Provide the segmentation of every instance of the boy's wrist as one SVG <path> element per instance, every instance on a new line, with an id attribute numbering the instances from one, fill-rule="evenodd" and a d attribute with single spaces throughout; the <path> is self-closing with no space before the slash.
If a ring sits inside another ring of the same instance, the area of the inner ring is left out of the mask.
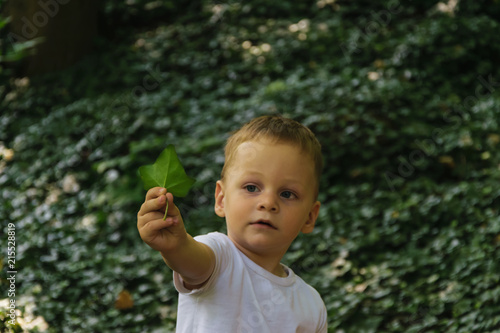
<path id="1" fill-rule="evenodd" d="M 172 248 L 167 252 L 160 252 L 165 263 L 171 269 L 179 274 L 188 283 L 192 285 L 196 285 L 205 281 L 211 273 L 215 259 L 212 250 L 207 250 L 208 246 L 195 240 L 195 239 L 186 232 L 185 240 L 178 243 L 178 245 Z"/>
<path id="2" fill-rule="evenodd" d="M 185 230 L 183 232 L 179 232 L 176 236 L 175 242 L 171 242 L 170 244 L 166 244 L 166 245 L 165 249 L 160 249 L 159 251 L 162 256 L 162 257 L 167 258 L 173 254 L 179 252 L 188 247 L 189 243 L 189 239 L 192 238 Z"/>

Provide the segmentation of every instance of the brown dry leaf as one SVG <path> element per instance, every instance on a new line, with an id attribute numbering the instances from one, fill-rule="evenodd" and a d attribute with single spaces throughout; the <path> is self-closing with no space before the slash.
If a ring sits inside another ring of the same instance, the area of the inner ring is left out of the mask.
<path id="1" fill-rule="evenodd" d="M 385 66 L 385 62 L 383 60 L 379 59 L 378 59 L 374 61 L 374 66 L 380 69 L 380 68 L 384 68 Z"/>
<path id="2" fill-rule="evenodd" d="M 440 156 L 439 159 L 439 163 L 444 164 L 451 168 L 453 168 L 455 167 L 455 163 L 453 157 L 444 155 L 446 156 Z"/>
<path id="3" fill-rule="evenodd" d="M 359 169 L 354 169 L 350 171 L 350 174 L 349 172 L 351 178 L 356 178 L 361 175 L 363 174 L 363 170 L 358 168 Z"/>
<path id="4" fill-rule="evenodd" d="M 134 303 L 133 299 L 130 293 L 126 290 L 122 290 L 119 294 L 115 302 L 115 308 L 121 310 L 129 309 L 133 307 Z"/>
<path id="5" fill-rule="evenodd" d="M 496 134 L 489 134 L 488 136 L 488 140 L 491 145 L 494 146 L 500 143 L 500 135 Z"/>

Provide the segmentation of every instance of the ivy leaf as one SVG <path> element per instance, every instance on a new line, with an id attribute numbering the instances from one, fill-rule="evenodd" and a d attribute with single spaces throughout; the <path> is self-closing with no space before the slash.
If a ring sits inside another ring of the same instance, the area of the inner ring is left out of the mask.
<path id="1" fill-rule="evenodd" d="M 167 191 L 178 197 L 182 197 L 186 196 L 190 188 L 194 184 L 195 180 L 187 175 L 175 151 L 174 145 L 170 144 L 164 149 L 156 160 L 154 164 L 142 166 L 139 169 L 139 173 L 144 185 L 144 189 L 148 190 L 154 187 L 162 187 L 167 189 Z M 166 219 L 168 208 L 168 200 L 165 212 L 164 220 Z"/>

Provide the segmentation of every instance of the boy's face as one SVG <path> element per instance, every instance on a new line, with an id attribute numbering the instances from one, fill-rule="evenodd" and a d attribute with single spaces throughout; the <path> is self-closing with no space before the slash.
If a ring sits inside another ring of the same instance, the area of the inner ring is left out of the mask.
<path id="1" fill-rule="evenodd" d="M 243 253 L 263 256 L 283 256 L 292 242 L 300 232 L 307 233 L 312 232 L 321 204 L 315 200 L 315 178 L 313 160 L 299 148 L 287 143 L 273 143 L 267 140 L 245 142 L 239 145 L 233 160 L 223 181 L 217 181 L 215 209 L 217 215 L 226 218 L 228 236 Z"/>

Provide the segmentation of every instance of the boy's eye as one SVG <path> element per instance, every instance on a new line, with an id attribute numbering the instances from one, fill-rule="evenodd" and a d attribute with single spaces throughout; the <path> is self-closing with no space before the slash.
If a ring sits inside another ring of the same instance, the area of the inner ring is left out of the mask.
<path id="1" fill-rule="evenodd" d="M 295 197 L 297 196 L 293 193 L 289 191 L 283 191 L 282 193 L 281 191 L 281 196 L 287 199 L 290 199 Z"/>
<path id="2" fill-rule="evenodd" d="M 245 187 L 248 192 L 256 192 L 258 190 L 257 187 L 258 186 L 252 185 L 246 185 Z"/>

